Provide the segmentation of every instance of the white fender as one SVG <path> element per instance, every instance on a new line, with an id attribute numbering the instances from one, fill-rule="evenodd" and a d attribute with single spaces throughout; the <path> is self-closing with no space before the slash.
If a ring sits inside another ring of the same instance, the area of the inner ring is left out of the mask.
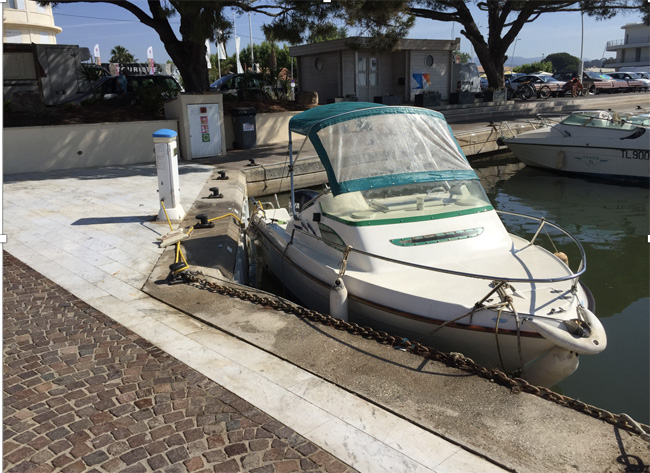
<path id="1" fill-rule="evenodd" d="M 578 306 L 578 310 L 590 328 L 590 335 L 587 337 L 578 337 L 568 332 L 560 320 L 558 325 L 552 325 L 540 318 L 533 317 L 526 319 L 526 322 L 532 325 L 542 336 L 556 345 L 565 349 L 579 354 L 594 355 L 603 351 L 607 345 L 607 339 L 605 331 L 599 319 L 590 311 L 582 306 Z"/>
<path id="2" fill-rule="evenodd" d="M 577 353 L 571 352 L 560 347 L 556 346 L 545 354 L 535 360 L 525 367 L 523 377 L 532 384 L 538 386 L 550 387 L 574 373 L 579 365 L 579 357 Z"/>
<path id="3" fill-rule="evenodd" d="M 330 315 L 335 318 L 339 318 L 347 322 L 348 320 L 348 292 L 341 278 L 337 278 L 334 284 L 330 290 Z"/>

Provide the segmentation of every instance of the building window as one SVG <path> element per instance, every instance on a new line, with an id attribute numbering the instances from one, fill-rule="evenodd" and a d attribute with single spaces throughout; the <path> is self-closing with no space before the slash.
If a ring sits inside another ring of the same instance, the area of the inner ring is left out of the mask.
<path id="1" fill-rule="evenodd" d="M 321 57 L 317 57 L 315 60 L 314 64 L 315 68 L 317 71 L 321 71 L 323 68 L 323 61 Z"/>
<path id="2" fill-rule="evenodd" d="M 425 56 L 424 60 L 425 66 L 429 68 L 433 66 L 434 62 L 434 59 L 432 55 L 430 54 L 429 54 Z"/>
<path id="3" fill-rule="evenodd" d="M 5 30 L 4 33 L 4 42 L 7 43 L 21 43 L 22 41 L 22 36 L 21 31 L 17 30 Z"/>
<path id="4" fill-rule="evenodd" d="M 25 10 L 25 0 L 9 0 L 7 5 L 9 9 Z"/>
<path id="5" fill-rule="evenodd" d="M 36 35 L 38 42 L 38 44 L 51 44 L 51 34 L 47 33 L 39 33 Z"/>

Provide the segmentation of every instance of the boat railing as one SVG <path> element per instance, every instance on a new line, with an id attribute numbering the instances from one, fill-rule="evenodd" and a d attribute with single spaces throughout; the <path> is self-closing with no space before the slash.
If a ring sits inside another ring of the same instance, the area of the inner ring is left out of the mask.
<path id="1" fill-rule="evenodd" d="M 586 259 L 584 249 L 576 238 L 558 225 L 545 219 L 506 211 L 497 211 L 498 213 L 521 217 L 540 222 L 534 238 L 530 243 L 531 246 L 545 225 L 551 226 L 570 238 L 578 248 L 581 256 L 578 271 L 574 273 L 567 264 L 570 274 L 549 278 L 536 278 L 532 277 L 524 278 L 466 272 L 443 268 L 428 266 L 396 259 L 372 253 L 349 246 L 344 246 L 330 241 L 304 230 L 293 228 L 289 244 L 293 243 L 295 233 L 299 233 L 324 243 L 341 251 L 343 255 L 342 267 L 347 266 L 347 260 L 351 254 L 357 254 L 395 264 L 423 270 L 436 272 L 463 277 L 511 283 L 549 283 L 574 280 L 574 289 L 577 285 L 579 277 L 586 271 Z"/>

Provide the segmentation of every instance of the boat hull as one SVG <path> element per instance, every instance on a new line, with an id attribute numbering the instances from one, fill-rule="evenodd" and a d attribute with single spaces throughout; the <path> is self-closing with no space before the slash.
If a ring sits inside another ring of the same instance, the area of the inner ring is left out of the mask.
<path id="1" fill-rule="evenodd" d="M 444 352 L 459 352 L 488 368 L 497 368 L 509 373 L 522 374 L 533 370 L 533 365 L 540 359 L 557 348 L 556 344 L 544 337 L 521 318 L 518 330 L 514 314 L 507 310 L 478 310 L 470 317 L 459 317 L 472 311 L 473 304 L 481 298 L 469 299 L 466 305 L 441 301 L 437 296 L 444 296 L 432 289 L 426 302 L 411 294 L 387 291 L 385 287 L 371 283 L 349 271 L 342 277 L 348 292 L 347 304 L 348 321 L 428 345 Z M 262 221 L 254 219 L 252 225 L 255 231 L 255 241 L 264 263 L 272 273 L 297 300 L 305 306 L 325 314 L 330 314 L 330 295 L 332 287 L 340 274 L 336 265 L 324 265 L 311 260 L 299 244 L 289 244 L 287 237 Z M 572 373 L 579 366 L 576 354 L 572 367 L 562 373 L 560 377 L 538 378 L 546 384 L 553 384 Z M 490 281 L 475 281 L 475 285 L 482 285 L 480 294 L 488 294 Z M 418 279 L 425 276 L 412 272 L 407 277 Z M 400 307 L 418 308 L 418 310 L 405 310 Z M 395 279 L 405 276 L 396 272 Z M 586 304 L 587 294 L 583 292 L 582 296 Z"/>
<path id="2" fill-rule="evenodd" d="M 599 148 L 584 146 L 575 146 L 537 142 L 523 142 L 507 141 L 508 148 L 522 161 L 529 166 L 567 173 L 606 177 L 638 179 L 648 179 L 650 175 L 650 162 L 648 158 L 648 150 L 639 149 Z"/>
<path id="3" fill-rule="evenodd" d="M 552 125 L 546 125 L 502 141 L 523 162 L 528 165 L 555 171 L 605 177 L 640 179 L 647 180 L 650 176 L 650 131 L 639 116 L 623 117 L 600 111 L 576 112 L 560 122 Z"/>

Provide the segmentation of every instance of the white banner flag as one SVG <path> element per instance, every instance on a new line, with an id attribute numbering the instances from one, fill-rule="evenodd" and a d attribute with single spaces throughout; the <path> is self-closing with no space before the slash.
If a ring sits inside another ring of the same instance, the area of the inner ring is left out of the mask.
<path id="1" fill-rule="evenodd" d="M 236 59 L 237 73 L 241 73 L 240 74 L 244 72 L 240 62 L 239 56 L 240 48 L 240 37 L 236 37 L 235 39 L 236 55 Z"/>
<path id="2" fill-rule="evenodd" d="M 219 60 L 223 60 L 227 59 L 225 49 L 224 44 L 220 42 L 218 42 L 217 45 L 217 55 Z"/>
<path id="3" fill-rule="evenodd" d="M 206 44 L 206 58 L 207 68 L 210 69 L 212 68 L 211 60 L 210 55 L 211 57 L 211 48 L 209 39 L 206 39 L 205 46 Z"/>
<path id="4" fill-rule="evenodd" d="M 101 64 L 100 53 L 99 44 L 96 44 L 94 47 L 94 55 L 96 64 Z"/>
<path id="5" fill-rule="evenodd" d="M 153 53 L 153 49 L 151 45 L 147 50 L 147 57 L 149 65 L 149 74 L 151 75 L 155 74 L 154 60 Z"/>

